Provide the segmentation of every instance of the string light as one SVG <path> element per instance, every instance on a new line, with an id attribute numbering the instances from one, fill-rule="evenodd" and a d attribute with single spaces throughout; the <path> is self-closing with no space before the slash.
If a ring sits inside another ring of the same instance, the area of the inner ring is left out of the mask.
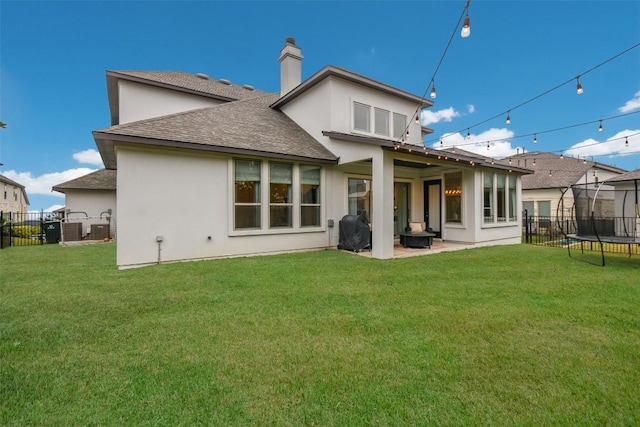
<path id="1" fill-rule="evenodd" d="M 640 41 L 632 46 L 583 72 L 576 77 L 573 77 L 529 99 L 507 110 L 492 116 L 467 128 L 476 127 L 503 115 L 508 111 L 512 111 L 536 100 L 576 80 L 578 85 L 582 87 L 579 83 L 579 78 L 603 66 L 634 49 L 640 47 Z M 454 135 L 463 131 L 463 129 L 456 132 L 453 132 L 449 135 Z"/>
<path id="2" fill-rule="evenodd" d="M 628 137 L 625 137 L 625 147 L 628 147 L 629 146 Z"/>
<path id="3" fill-rule="evenodd" d="M 577 83 L 576 90 L 577 94 L 579 95 L 583 94 L 584 91 L 582 86 L 579 80 L 579 77 L 581 76 L 577 76 L 576 79 Z"/>
<path id="4" fill-rule="evenodd" d="M 533 166 L 536 166 L 536 160 L 534 157 L 533 162 Z"/>
<path id="5" fill-rule="evenodd" d="M 537 142 L 537 133 L 535 134 L 534 135 L 533 143 L 536 144 Z"/>
<path id="6" fill-rule="evenodd" d="M 564 159 L 563 153 L 561 151 L 560 158 L 563 159 Z"/>
<path id="7" fill-rule="evenodd" d="M 468 141 L 471 137 L 470 132 L 468 127 L 468 130 L 466 138 Z"/>
<path id="8" fill-rule="evenodd" d="M 510 113 L 510 110 L 507 114 L 506 123 L 508 126 L 511 122 Z"/>
<path id="9" fill-rule="evenodd" d="M 433 85 L 430 93 L 430 97 L 433 99 L 435 99 L 437 95 L 436 90 L 435 84 L 433 79 L 432 78 L 432 83 Z"/>
<path id="10" fill-rule="evenodd" d="M 471 32 L 470 27 L 470 19 L 468 15 L 468 11 L 470 0 L 467 0 L 466 7 L 465 5 L 466 16 L 464 20 L 461 32 L 461 38 L 465 38 L 469 37 Z"/>
<path id="11" fill-rule="evenodd" d="M 420 119 L 419 114 L 416 114 L 415 124 L 416 123 L 418 125 L 422 124 L 420 123 Z"/>
<path id="12" fill-rule="evenodd" d="M 601 132 L 603 131 L 602 120 L 600 120 L 600 122 L 599 126 L 598 131 Z"/>

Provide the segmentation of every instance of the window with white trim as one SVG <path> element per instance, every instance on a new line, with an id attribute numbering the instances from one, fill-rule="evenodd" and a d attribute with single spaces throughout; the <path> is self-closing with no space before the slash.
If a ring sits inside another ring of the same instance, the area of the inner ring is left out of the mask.
<path id="1" fill-rule="evenodd" d="M 385 136 L 389 136 L 390 111 L 379 108 L 374 108 L 374 132 L 378 135 Z"/>
<path id="2" fill-rule="evenodd" d="M 402 114 L 397 113 L 393 113 L 393 137 L 396 139 L 400 139 L 404 138 L 405 134 L 405 130 L 407 129 L 407 116 Z"/>
<path id="3" fill-rule="evenodd" d="M 290 163 L 242 159 L 233 159 L 234 188 L 233 213 L 234 220 L 233 229 L 238 231 L 249 230 L 283 230 L 307 227 L 320 227 L 322 214 L 321 209 L 321 190 L 322 170 L 321 166 Z"/>
<path id="4" fill-rule="evenodd" d="M 300 189 L 301 193 L 300 200 L 300 209 L 301 227 L 320 226 L 321 216 L 321 203 L 320 201 L 321 167 L 312 165 L 300 165 Z"/>
<path id="5" fill-rule="evenodd" d="M 269 187 L 270 191 L 269 198 L 269 228 L 288 227 L 292 227 L 292 209 L 293 205 L 292 196 L 293 177 L 291 164 L 271 163 L 269 165 L 270 174 L 269 177 Z"/>
<path id="6" fill-rule="evenodd" d="M 503 173 L 483 172 L 483 223 L 488 224 L 497 223 L 517 220 L 517 196 L 516 177 Z"/>
<path id="7" fill-rule="evenodd" d="M 261 161 L 257 160 L 243 160 L 237 159 L 235 162 L 235 169 L 234 226 L 235 229 L 253 229 L 261 227 Z"/>
<path id="8" fill-rule="evenodd" d="M 354 120 L 353 125 L 354 129 L 359 131 L 370 132 L 370 122 L 371 120 L 370 115 L 371 107 L 367 105 L 356 102 L 353 103 Z"/>
<path id="9" fill-rule="evenodd" d="M 445 189 L 444 193 L 445 197 L 445 221 L 448 223 L 462 223 L 462 172 L 445 173 Z"/>

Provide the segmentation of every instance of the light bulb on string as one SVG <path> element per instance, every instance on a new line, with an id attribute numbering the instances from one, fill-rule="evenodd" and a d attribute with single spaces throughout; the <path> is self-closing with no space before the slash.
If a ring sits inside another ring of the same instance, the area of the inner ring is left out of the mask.
<path id="1" fill-rule="evenodd" d="M 471 138 L 470 132 L 468 127 L 468 130 L 466 138 L 467 140 Z"/>
<path id="2" fill-rule="evenodd" d="M 537 134 L 534 134 L 534 136 L 533 143 L 536 144 L 537 142 Z"/>
<path id="3" fill-rule="evenodd" d="M 461 32 L 461 37 L 463 38 L 467 38 L 469 37 L 471 32 L 470 27 L 470 19 L 468 15 L 468 13 L 463 22 L 463 24 Z"/>
<path id="4" fill-rule="evenodd" d="M 602 120 L 600 120 L 600 122 L 599 126 L 598 131 L 601 132 L 603 131 Z"/>
<path id="5" fill-rule="evenodd" d="M 534 157 L 533 162 L 533 166 L 536 166 L 536 160 Z"/>
<path id="6" fill-rule="evenodd" d="M 564 159 L 563 153 L 561 152 L 560 158 L 563 159 Z"/>
<path id="7" fill-rule="evenodd" d="M 579 77 L 581 76 L 577 76 L 576 79 L 577 83 L 576 90 L 577 94 L 579 95 L 583 94 L 584 91 L 582 86 L 579 80 Z"/>
<path id="8" fill-rule="evenodd" d="M 435 85 L 433 85 L 430 93 L 430 97 L 433 99 L 435 99 L 437 95 Z"/>
<path id="9" fill-rule="evenodd" d="M 628 137 L 625 137 L 625 147 L 628 147 L 629 146 Z"/>
<path id="10" fill-rule="evenodd" d="M 415 123 L 418 125 L 422 124 L 420 123 L 420 119 L 419 114 L 417 114 L 415 119 Z"/>
<path id="11" fill-rule="evenodd" d="M 510 110 L 507 115 L 506 122 L 506 123 L 508 126 L 511 122 L 510 113 Z"/>

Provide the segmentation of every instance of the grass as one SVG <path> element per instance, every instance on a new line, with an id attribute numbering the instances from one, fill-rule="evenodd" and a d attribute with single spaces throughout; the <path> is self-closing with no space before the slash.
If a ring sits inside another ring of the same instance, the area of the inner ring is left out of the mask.
<path id="1" fill-rule="evenodd" d="M 74 247 L 46 246 L 11 248 L 0 251 L 0 426 L 168 425 L 313 425 L 336 426 L 365 425 L 640 425 L 640 259 L 617 254 L 607 255 L 607 267 L 599 267 L 599 253 L 567 256 L 566 250 L 528 245 L 485 248 L 382 261 L 334 251 L 171 264 L 121 271 L 115 269 L 115 243 Z"/>

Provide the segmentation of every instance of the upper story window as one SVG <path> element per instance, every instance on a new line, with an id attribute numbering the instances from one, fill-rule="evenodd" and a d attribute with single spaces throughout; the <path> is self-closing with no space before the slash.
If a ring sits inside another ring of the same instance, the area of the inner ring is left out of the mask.
<path id="1" fill-rule="evenodd" d="M 389 136 L 390 119 L 390 115 L 389 111 L 378 108 L 374 108 L 374 134 L 385 136 Z"/>
<path id="2" fill-rule="evenodd" d="M 355 102 L 354 103 L 354 129 L 366 132 L 370 132 L 370 115 L 371 107 L 367 105 Z"/>
<path id="3" fill-rule="evenodd" d="M 401 139 L 404 137 L 404 133 L 407 127 L 407 116 L 397 113 L 393 113 L 393 137 L 396 139 Z"/>
<path id="4" fill-rule="evenodd" d="M 385 137 L 391 136 L 395 139 L 402 139 L 405 135 L 407 128 L 407 116 L 403 114 L 392 112 L 386 109 L 377 107 L 353 101 L 353 130 L 359 132 L 367 133 Z"/>

